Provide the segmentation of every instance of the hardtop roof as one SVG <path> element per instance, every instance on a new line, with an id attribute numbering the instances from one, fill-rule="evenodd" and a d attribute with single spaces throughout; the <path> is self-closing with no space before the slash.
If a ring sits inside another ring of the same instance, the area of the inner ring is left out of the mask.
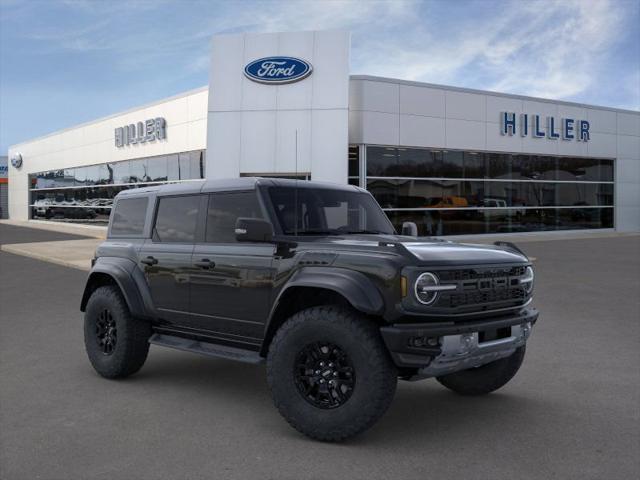
<path id="1" fill-rule="evenodd" d="M 238 178 L 202 180 L 193 180 L 176 183 L 161 185 L 155 185 L 141 188 L 125 190 L 121 192 L 116 196 L 119 198 L 128 198 L 148 195 L 154 193 L 161 196 L 170 195 L 201 193 L 208 193 L 220 191 L 245 190 L 254 189 L 258 186 L 294 187 L 307 189 L 308 188 L 318 188 L 348 191 L 365 191 L 358 187 L 351 185 L 326 182 L 300 180 L 269 177 L 240 177 Z"/>

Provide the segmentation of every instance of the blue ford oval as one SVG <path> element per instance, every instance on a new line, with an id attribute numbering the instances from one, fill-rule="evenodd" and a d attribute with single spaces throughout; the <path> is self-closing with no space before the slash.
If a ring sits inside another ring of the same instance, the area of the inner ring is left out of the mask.
<path id="1" fill-rule="evenodd" d="M 289 83 L 301 80 L 305 78 L 311 74 L 312 68 L 311 64 L 299 58 L 275 56 L 258 59 L 246 65 L 244 72 L 247 77 L 252 80 L 257 82 L 269 84 L 280 84 Z"/>

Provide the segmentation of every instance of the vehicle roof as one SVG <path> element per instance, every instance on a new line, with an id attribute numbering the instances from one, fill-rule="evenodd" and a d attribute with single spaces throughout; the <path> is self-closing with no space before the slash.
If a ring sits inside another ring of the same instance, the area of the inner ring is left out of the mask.
<path id="1" fill-rule="evenodd" d="M 303 188 L 319 188 L 348 191 L 365 191 L 352 185 L 326 182 L 298 180 L 266 177 L 240 177 L 238 178 L 203 180 L 193 180 L 176 183 L 150 186 L 141 188 L 125 190 L 118 194 L 118 198 L 129 197 L 144 196 L 153 193 L 160 195 L 168 195 L 198 193 L 206 193 L 219 191 L 240 190 L 254 189 L 258 186 L 292 187 Z"/>

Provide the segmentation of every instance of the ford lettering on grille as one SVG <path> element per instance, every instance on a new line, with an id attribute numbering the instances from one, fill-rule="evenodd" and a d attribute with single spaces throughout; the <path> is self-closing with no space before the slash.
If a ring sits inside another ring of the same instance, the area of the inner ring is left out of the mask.
<path id="1" fill-rule="evenodd" d="M 456 290 L 449 292 L 442 292 L 436 306 L 453 308 L 469 306 L 478 306 L 503 302 L 515 302 L 516 305 L 521 304 L 527 299 L 527 295 L 520 281 L 525 273 L 525 266 L 491 269 L 466 269 L 438 271 L 437 273 L 442 283 L 456 285 Z"/>
<path id="2" fill-rule="evenodd" d="M 276 56 L 257 59 L 246 65 L 244 72 L 247 77 L 256 82 L 268 84 L 282 84 L 295 82 L 303 79 L 310 75 L 312 71 L 312 65 L 304 60 L 292 57 L 284 57 Z"/>

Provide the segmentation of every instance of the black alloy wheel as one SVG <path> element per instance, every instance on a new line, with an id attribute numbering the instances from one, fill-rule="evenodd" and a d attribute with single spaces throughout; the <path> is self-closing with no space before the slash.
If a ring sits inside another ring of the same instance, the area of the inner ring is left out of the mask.
<path id="1" fill-rule="evenodd" d="M 112 355 L 116 346 L 117 338 L 117 329 L 115 320 L 110 310 L 105 308 L 100 311 L 96 319 L 95 330 L 97 342 L 100 349 L 104 355 Z"/>
<path id="2" fill-rule="evenodd" d="M 106 378 L 124 378 L 137 372 L 143 365 L 147 357 L 149 349 L 148 341 L 151 334 L 151 326 L 148 322 L 132 317 L 127 304 L 121 292 L 117 286 L 107 285 L 95 289 L 86 304 L 84 323 L 84 338 L 86 351 L 93 368 L 102 376 Z"/>
<path id="3" fill-rule="evenodd" d="M 386 411 L 395 393 L 398 374 L 382 338 L 377 324 L 348 306 L 328 304 L 311 307 L 295 313 L 279 328 L 270 344 L 267 359 L 267 377 L 272 397 L 278 410 L 291 426 L 309 437 L 324 441 L 340 441 L 354 436 L 371 427 Z"/>
<path id="4" fill-rule="evenodd" d="M 349 358 L 343 350 L 334 344 L 323 342 L 317 342 L 308 345 L 299 352 L 296 358 L 294 370 L 294 376 L 296 387 L 304 399 L 314 406 L 323 409 L 331 409 L 339 407 L 348 401 L 354 390 L 356 379 L 355 371 Z"/>

